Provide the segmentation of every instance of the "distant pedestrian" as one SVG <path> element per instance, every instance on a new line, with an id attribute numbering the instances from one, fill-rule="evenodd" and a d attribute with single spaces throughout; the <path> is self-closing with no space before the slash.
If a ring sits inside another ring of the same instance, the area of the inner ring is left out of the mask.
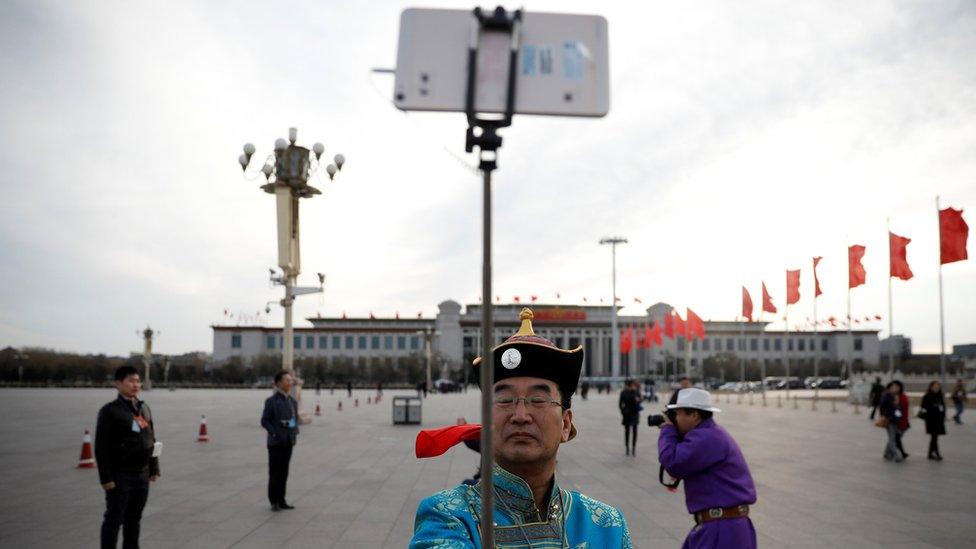
<path id="1" fill-rule="evenodd" d="M 681 390 L 684 389 L 692 388 L 693 386 L 692 380 L 687 376 L 684 376 L 679 379 L 679 388 L 674 391 L 670 399 L 668 404 L 672 405 L 677 402 L 678 395 Z"/>
<path id="2" fill-rule="evenodd" d="M 268 497 L 273 511 L 295 508 L 286 502 L 286 487 L 293 447 L 297 443 L 298 427 L 298 402 L 289 394 L 294 382 L 292 374 L 287 371 L 280 371 L 274 376 L 275 392 L 266 399 L 260 425 L 267 431 L 267 444 L 269 459 Z"/>
<path id="3" fill-rule="evenodd" d="M 953 419 L 956 424 L 962 424 L 961 417 L 967 400 L 966 387 L 963 379 L 957 379 L 956 384 L 951 394 L 951 398 L 955 407 L 955 412 Z"/>
<path id="4" fill-rule="evenodd" d="M 930 435 L 930 440 L 928 452 L 928 459 L 942 461 L 942 457 L 938 445 L 938 436 L 946 434 L 945 425 L 946 412 L 944 396 L 939 381 L 932 381 L 922 399 L 919 411 L 919 417 L 925 421 L 926 433 Z"/>
<path id="5" fill-rule="evenodd" d="M 872 409 L 869 418 L 870 420 L 874 420 L 878 408 L 884 391 L 884 386 L 882 385 L 880 377 L 876 377 L 875 381 L 872 385 L 870 391 L 869 399 Z"/>
<path id="6" fill-rule="evenodd" d="M 898 403 L 901 415 L 897 424 L 898 430 L 896 441 L 897 447 L 903 458 L 909 457 L 903 446 L 903 435 L 910 428 L 909 415 L 909 399 L 905 393 L 903 384 L 896 379 L 894 382 L 899 388 Z"/>
<path id="7" fill-rule="evenodd" d="M 588 381 L 583 381 L 580 387 L 580 395 L 583 400 L 587 400 L 590 386 Z"/>
<path id="8" fill-rule="evenodd" d="M 425 398 L 427 398 L 428 394 L 428 385 L 426 381 L 423 381 L 421 384 L 424 399 Z"/>
<path id="9" fill-rule="evenodd" d="M 640 399 L 640 395 L 637 388 L 639 383 L 634 380 L 628 380 L 618 399 L 618 407 L 622 416 L 622 423 L 625 433 L 625 445 L 626 455 L 635 455 L 638 425 L 639 425 Z"/>
<path id="10" fill-rule="evenodd" d="M 383 386 L 382 382 L 377 382 L 376 390 L 378 395 L 382 395 L 383 393 Z"/>
<path id="11" fill-rule="evenodd" d="M 99 473 L 100 482 L 105 492 L 106 508 L 101 529 L 101 549 L 116 548 L 120 526 L 122 528 L 124 548 L 138 548 L 141 518 L 148 496 L 150 482 L 154 482 L 160 477 L 159 458 L 162 446 L 156 442 L 152 415 L 149 406 L 137 398 L 141 385 L 139 374 L 134 367 L 125 365 L 118 368 L 114 373 L 115 384 L 118 394 L 117 398 L 100 409 L 97 420 L 94 451 Z"/>
<path id="12" fill-rule="evenodd" d="M 901 462 L 903 458 L 898 448 L 899 440 L 898 424 L 902 414 L 899 403 L 899 397 L 901 390 L 901 382 L 893 381 L 886 386 L 886 390 L 881 399 L 878 411 L 881 417 L 875 424 L 885 429 L 888 436 L 883 458 L 890 461 Z"/>
<path id="13" fill-rule="evenodd" d="M 315 391 L 316 395 L 320 395 L 321 391 L 321 381 L 319 380 L 316 381 L 316 386 Z"/>
<path id="14" fill-rule="evenodd" d="M 347 389 L 348 397 L 352 399 L 353 393 L 353 386 L 351 381 L 347 381 Z"/>

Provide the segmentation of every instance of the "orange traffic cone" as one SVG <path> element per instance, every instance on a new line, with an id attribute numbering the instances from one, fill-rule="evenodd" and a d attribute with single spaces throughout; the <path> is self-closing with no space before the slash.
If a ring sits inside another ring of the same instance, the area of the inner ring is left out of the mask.
<path id="1" fill-rule="evenodd" d="M 82 447 L 77 468 L 95 468 L 96 464 L 93 456 L 92 441 L 90 432 L 87 428 L 84 432 Z"/>
<path id="2" fill-rule="evenodd" d="M 342 410 L 342 401 L 339 401 L 338 403 L 337 410 L 341 412 Z"/>
<path id="3" fill-rule="evenodd" d="M 315 410 L 315 416 L 321 416 L 321 408 L 319 404 L 317 402 Z"/>
<path id="4" fill-rule="evenodd" d="M 354 407 L 358 407 L 359 403 L 358 398 L 357 397 L 354 401 Z"/>
<path id="5" fill-rule="evenodd" d="M 206 417 L 202 414 L 198 437 L 197 442 L 209 442 L 210 438 L 208 434 Z"/>

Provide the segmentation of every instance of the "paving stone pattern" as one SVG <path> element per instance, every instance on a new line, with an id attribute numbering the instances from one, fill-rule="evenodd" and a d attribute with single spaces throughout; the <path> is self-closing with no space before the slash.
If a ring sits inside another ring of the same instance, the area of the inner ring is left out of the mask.
<path id="1" fill-rule="evenodd" d="M 344 391 L 305 392 L 305 410 L 320 402 L 325 414 L 302 428 L 291 465 L 288 498 L 298 509 L 272 514 L 266 498 L 267 456 L 259 420 L 267 390 L 156 390 L 142 395 L 154 411 L 159 439 L 165 443 L 161 480 L 152 486 L 143 521 L 142 547 L 275 547 L 356 548 L 405 547 L 412 533 L 415 508 L 422 497 L 457 484 L 476 470 L 478 456 L 461 445 L 437 459 L 418 460 L 412 455 L 417 426 L 392 426 L 392 397 L 400 392 L 387 391 L 381 404 L 366 404 L 373 392 L 357 391 L 358 408 Z M 912 456 L 902 465 L 882 461 L 883 432 L 843 403 L 835 413 L 825 401 L 813 412 L 809 400 L 777 407 L 773 396 L 764 409 L 756 398 L 752 406 L 734 396 L 718 398 L 723 411 L 717 418 L 740 443 L 752 469 L 760 499 L 752 512 L 761 547 L 976 547 L 973 498 L 976 485 L 976 432 L 972 425 L 948 425 L 948 436 L 942 438 L 943 463 L 927 461 L 924 425 L 916 419 L 904 442 Z M 96 547 L 104 499 L 95 470 L 75 469 L 84 428 L 93 429 L 98 408 L 114 397 L 114 391 L 75 389 L 0 389 L 0 547 Z M 637 457 L 625 457 L 616 396 L 590 394 L 590 400 L 573 402 L 581 436 L 560 449 L 558 471 L 561 486 L 574 488 L 623 510 L 637 547 L 677 548 L 692 525 L 681 493 L 671 494 L 657 484 L 656 429 L 640 427 Z M 462 394 L 432 395 L 423 402 L 424 427 L 452 424 L 459 415 L 477 421 L 479 391 Z M 195 442 L 201 413 L 207 415 L 211 443 Z M 658 406 L 646 404 L 645 414 Z"/>

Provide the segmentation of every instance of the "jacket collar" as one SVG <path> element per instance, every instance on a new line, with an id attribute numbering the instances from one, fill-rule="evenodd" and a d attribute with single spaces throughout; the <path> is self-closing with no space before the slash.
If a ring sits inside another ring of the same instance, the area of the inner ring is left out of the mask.
<path id="1" fill-rule="evenodd" d="M 537 507 L 531 489 L 524 479 L 504 469 L 495 463 L 493 469 L 493 481 L 499 499 L 503 501 L 503 505 L 496 506 L 496 510 L 510 511 L 521 515 L 523 522 L 545 522 L 547 519 Z M 554 477 L 553 479 L 548 508 L 550 512 L 559 507 L 559 497 L 560 491 Z"/>
<path id="2" fill-rule="evenodd" d="M 117 399 L 128 409 L 137 414 L 141 409 L 142 401 L 137 398 L 131 399 L 126 398 L 120 393 L 118 393 Z"/>

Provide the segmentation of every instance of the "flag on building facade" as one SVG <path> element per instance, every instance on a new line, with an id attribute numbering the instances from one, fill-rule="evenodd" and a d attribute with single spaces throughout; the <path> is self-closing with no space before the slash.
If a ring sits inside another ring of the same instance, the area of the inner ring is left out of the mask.
<path id="1" fill-rule="evenodd" d="M 813 276 L 815 284 L 815 288 L 814 297 L 819 297 L 822 293 L 817 273 L 817 267 L 819 263 L 823 258 L 819 256 L 815 256 L 813 259 Z"/>
<path id="2" fill-rule="evenodd" d="M 744 285 L 742 288 L 742 317 L 752 323 L 753 305 L 749 292 Z"/>
<path id="3" fill-rule="evenodd" d="M 688 339 L 693 339 L 697 337 L 699 339 L 704 339 L 705 335 L 705 331 L 704 324 L 701 318 L 689 308 L 686 308 L 687 336 Z"/>

